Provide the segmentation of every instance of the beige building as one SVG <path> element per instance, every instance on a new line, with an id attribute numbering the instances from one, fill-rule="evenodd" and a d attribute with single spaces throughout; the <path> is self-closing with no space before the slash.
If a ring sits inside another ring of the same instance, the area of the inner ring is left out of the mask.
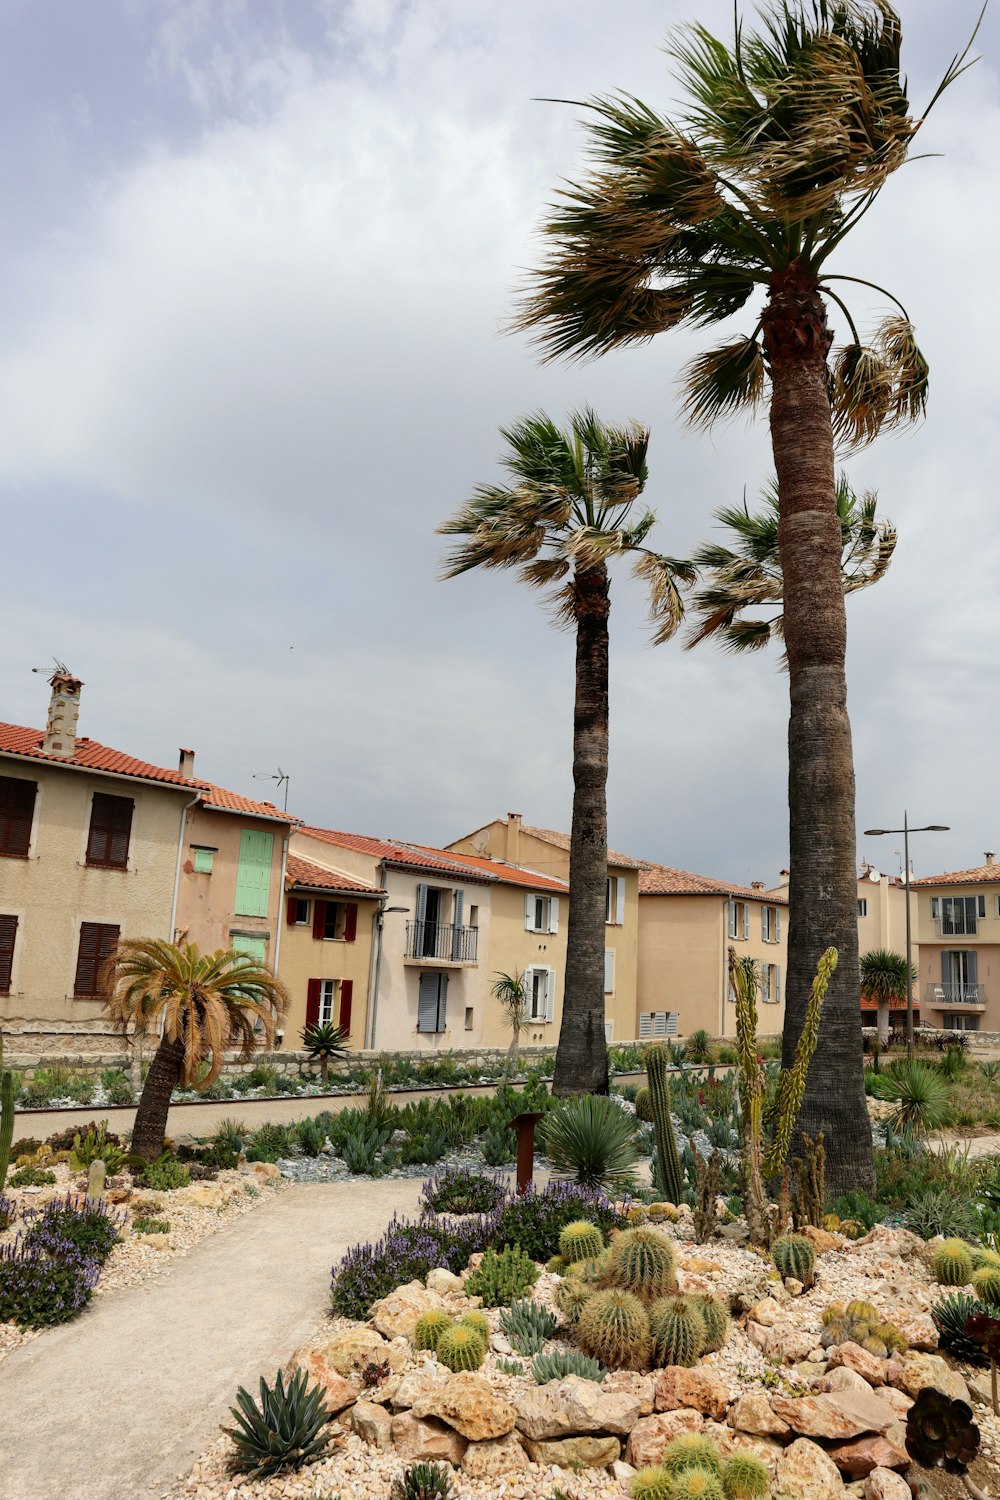
<path id="1" fill-rule="evenodd" d="M 354 1048 L 362 1047 L 368 1028 L 368 983 L 372 968 L 373 943 L 377 935 L 383 891 L 334 867 L 329 860 L 321 864 L 293 853 L 288 858 L 285 879 L 286 895 L 279 975 L 289 994 L 289 1007 L 283 1020 L 285 1044 L 291 1050 L 300 1046 L 302 1030 L 308 1025 L 332 1023 L 343 1028 Z"/>
<path id="2" fill-rule="evenodd" d="M 662 865 L 648 864 L 639 873 L 638 1036 L 686 1036 L 699 1029 L 719 1037 L 735 1037 L 735 1012 L 728 980 L 728 949 L 731 945 L 740 956 L 749 956 L 759 964 L 762 978 L 758 1022 L 761 1034 L 781 1032 L 784 1016 L 784 982 L 787 930 L 787 897 L 781 892 L 768 892 L 761 881 L 747 888 Z"/>
<path id="3" fill-rule="evenodd" d="M 992 851 L 986 851 L 985 864 L 967 869 L 923 877 L 910 883 L 920 941 L 918 990 L 923 1024 L 953 1030 L 1000 1031 L 1000 868 Z"/>

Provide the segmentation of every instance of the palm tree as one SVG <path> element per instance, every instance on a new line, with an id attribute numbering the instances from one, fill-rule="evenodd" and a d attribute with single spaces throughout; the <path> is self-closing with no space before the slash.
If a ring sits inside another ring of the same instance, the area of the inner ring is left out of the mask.
<path id="1" fill-rule="evenodd" d="M 349 1034 L 343 1027 L 331 1022 L 308 1024 L 301 1033 L 301 1039 L 305 1050 L 315 1059 L 319 1060 L 322 1086 L 326 1088 L 329 1082 L 329 1062 L 331 1058 L 342 1058 L 349 1049 Z"/>
<path id="2" fill-rule="evenodd" d="M 693 595 L 688 608 L 699 618 L 684 643 L 688 649 L 711 637 L 733 652 L 762 649 L 771 641 L 783 639 L 783 580 L 778 543 L 780 506 L 777 488 L 773 483 L 763 492 L 764 511 L 751 515 L 746 506 L 718 509 L 714 517 L 731 531 L 731 545 L 706 544 L 691 557 L 705 583 Z M 867 491 L 859 500 L 842 473 L 836 481 L 836 503 L 842 538 L 841 567 L 842 585 L 845 596 L 878 582 L 888 570 L 896 544 L 896 531 L 890 522 L 876 519 L 877 496 Z M 766 609 L 766 618 L 749 617 L 748 611 Z"/>
<path id="3" fill-rule="evenodd" d="M 846 622 L 841 575 L 842 533 L 836 506 L 834 439 L 855 447 L 922 417 L 929 373 L 904 306 L 883 289 L 894 310 L 864 342 L 837 287 L 860 279 L 831 273 L 829 261 L 905 159 L 925 116 L 912 117 L 900 68 L 901 22 L 886 0 L 785 0 L 764 12 L 759 32 L 748 34 L 738 22 L 731 46 L 697 23 L 676 33 L 669 48 L 690 100 L 669 119 L 627 94 L 587 102 L 592 170 L 563 191 L 544 228 L 553 248 L 533 280 L 514 326 L 532 331 L 546 356 L 594 356 L 674 328 L 721 324 L 763 296 L 743 332 L 695 359 L 687 373 L 686 415 L 696 424 L 767 407 L 780 503 L 778 546 L 784 585 L 783 630 L 789 670 L 790 917 L 784 1058 L 790 1064 L 802 1028 L 812 974 L 830 944 L 841 954 L 799 1120 L 800 1131 L 825 1134 L 830 1191 L 874 1187 L 871 1135 L 864 1103 L 857 949 L 853 754 L 846 702 Z M 850 337 L 831 357 L 828 301 L 844 314 Z M 952 61 L 930 103 L 968 67 L 969 47 Z"/>
<path id="4" fill-rule="evenodd" d="M 503 1072 L 501 1092 L 511 1077 L 517 1076 L 520 1034 L 528 1019 L 524 974 L 516 971 L 512 974 L 500 971 L 491 988 L 491 994 L 501 1007 L 504 1023 L 511 1031 L 511 1039 Z"/>
<path id="5" fill-rule="evenodd" d="M 162 1154 L 171 1094 L 179 1084 L 203 1090 L 221 1073 L 227 1049 L 238 1048 L 240 1062 L 248 1061 L 259 1050 L 273 1047 L 277 1022 L 287 1006 L 287 992 L 269 969 L 248 954 L 222 950 L 204 956 L 194 944 L 177 945 L 160 939 L 123 941 L 104 972 L 104 996 L 114 1024 L 124 1034 L 142 1038 L 154 1027 L 163 1029 L 145 1081 L 136 1114 L 131 1142 L 133 1154 L 148 1161 Z"/>
<path id="6" fill-rule="evenodd" d="M 675 633 L 682 616 L 681 588 L 694 581 L 690 566 L 644 546 L 656 516 L 648 509 L 636 518 L 631 512 L 647 481 L 648 430 L 634 422 L 624 427 L 605 426 L 589 408 L 573 415 L 565 433 L 542 413 L 500 430 L 508 446 L 502 462 L 511 480 L 508 485 L 480 485 L 456 516 L 438 529 L 444 534 L 462 538 L 447 556 L 444 577 L 454 577 L 475 568 L 518 568 L 523 581 L 534 587 L 557 586 L 552 597 L 560 621 L 576 632 L 576 677 L 573 740 L 573 795 L 565 992 L 553 1085 L 554 1093 L 608 1092 L 608 1073 L 604 1023 L 604 961 L 607 872 L 608 678 L 609 559 L 630 554 L 634 573 L 648 584 L 654 643 L 664 641 Z"/>
<path id="7" fill-rule="evenodd" d="M 906 957 L 887 949 L 869 950 L 860 957 L 861 995 L 877 1000 L 877 1031 L 880 1044 L 884 1045 L 889 1041 L 890 1005 L 892 1001 L 905 1003 L 911 986 L 916 977 L 916 968 L 911 965 L 908 977 Z"/>

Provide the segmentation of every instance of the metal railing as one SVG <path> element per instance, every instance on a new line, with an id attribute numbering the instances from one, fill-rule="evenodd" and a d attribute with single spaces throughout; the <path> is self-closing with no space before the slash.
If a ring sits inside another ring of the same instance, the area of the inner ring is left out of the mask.
<path id="1" fill-rule="evenodd" d="M 943 983 L 931 984 L 926 987 L 925 998 L 928 1003 L 939 1005 L 960 1005 L 964 1004 L 981 1005 L 986 1003 L 985 995 L 981 986 L 976 982 L 965 982 L 961 983 Z"/>
<path id="2" fill-rule="evenodd" d="M 478 927 L 430 921 L 411 921 L 406 923 L 406 957 L 412 959 L 424 958 L 461 963 L 475 963 L 477 958 Z"/>
<path id="3" fill-rule="evenodd" d="M 936 932 L 942 937 L 961 936 L 977 936 L 979 918 L 971 913 L 964 913 L 960 911 L 947 915 L 942 915 L 935 919 Z"/>

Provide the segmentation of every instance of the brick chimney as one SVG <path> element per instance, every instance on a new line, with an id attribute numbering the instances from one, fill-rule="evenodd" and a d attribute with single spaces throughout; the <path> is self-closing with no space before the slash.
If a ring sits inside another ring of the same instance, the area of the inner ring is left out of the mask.
<path id="1" fill-rule="evenodd" d="M 995 863 L 995 851 L 987 850 L 985 853 L 985 861 L 987 866 L 993 866 Z"/>
<path id="2" fill-rule="evenodd" d="M 505 841 L 504 858 L 506 863 L 516 866 L 520 864 L 520 838 L 522 814 L 518 812 L 508 812 L 505 825 Z"/>
<path id="3" fill-rule="evenodd" d="M 182 777 L 190 778 L 194 776 L 195 751 L 192 749 L 181 747 L 179 751 L 179 757 L 178 772 Z"/>
<path id="4" fill-rule="evenodd" d="M 79 696 L 83 683 L 59 666 L 50 679 L 51 695 L 46 729 L 41 748 L 47 753 L 66 759 L 74 758 L 79 709 Z"/>

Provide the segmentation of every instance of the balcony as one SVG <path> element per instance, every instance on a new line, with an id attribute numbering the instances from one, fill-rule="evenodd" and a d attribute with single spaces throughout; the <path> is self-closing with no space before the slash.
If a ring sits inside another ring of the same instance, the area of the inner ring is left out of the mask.
<path id="1" fill-rule="evenodd" d="M 429 963 L 458 966 L 477 964 L 478 927 L 427 921 L 412 921 L 406 923 L 406 937 L 405 960 L 410 963 L 425 964 Z"/>
<path id="2" fill-rule="evenodd" d="M 978 922 L 979 918 L 971 913 L 964 913 L 960 911 L 952 914 L 946 914 L 934 919 L 935 932 L 939 937 L 944 938 L 959 936 L 976 936 L 978 932 Z"/>
<path id="3" fill-rule="evenodd" d="M 967 982 L 958 984 L 942 983 L 927 985 L 925 992 L 925 1003 L 933 1009 L 983 1012 L 986 1007 L 986 997 L 982 986 L 977 983 Z"/>

